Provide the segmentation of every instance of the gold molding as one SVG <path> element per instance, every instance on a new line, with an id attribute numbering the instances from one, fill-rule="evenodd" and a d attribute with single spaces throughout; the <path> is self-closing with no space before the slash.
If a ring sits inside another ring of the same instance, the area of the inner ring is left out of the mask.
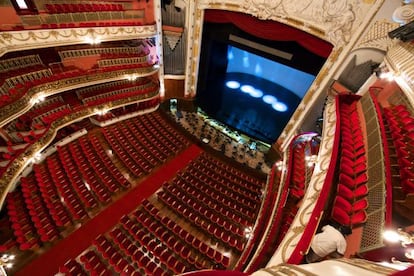
<path id="1" fill-rule="evenodd" d="M 121 79 L 125 78 L 125 75 L 134 74 L 139 74 L 140 77 L 144 77 L 153 74 L 159 70 L 153 66 L 151 67 L 142 67 L 124 70 L 104 72 L 65 79 L 39 85 L 31 88 L 18 100 L 6 106 L 0 108 L 1 112 L 0 119 L 0 127 L 1 127 L 21 115 L 21 112 L 27 110 L 32 107 L 33 103 L 31 104 L 30 100 L 37 95 L 42 94 L 45 96 L 49 96 L 73 89 L 88 85 L 101 83 L 113 80 Z"/>
<path id="2" fill-rule="evenodd" d="M 8 52 L 18 51 L 37 48 L 41 48 L 57 46 L 70 45 L 82 43 L 87 43 L 87 38 L 95 38 L 101 41 L 106 41 L 129 40 L 143 38 L 147 38 L 156 36 L 156 25 L 144 25 L 146 26 L 98 27 L 63 29 L 49 29 L 29 30 L 2 32 L 0 34 L 0 56 L 1 56 Z"/>

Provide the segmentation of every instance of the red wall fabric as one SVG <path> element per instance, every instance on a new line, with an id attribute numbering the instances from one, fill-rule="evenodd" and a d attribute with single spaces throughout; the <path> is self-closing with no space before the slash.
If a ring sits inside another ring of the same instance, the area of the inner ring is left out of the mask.
<path id="1" fill-rule="evenodd" d="M 322 57 L 327 58 L 331 52 L 333 47 L 330 43 L 305 32 L 278 22 L 269 20 L 262 20 L 247 14 L 240 13 L 221 10 L 205 10 L 204 20 L 207 22 L 216 23 L 232 23 L 242 30 L 250 34 L 270 40 L 281 41 L 295 41 L 305 48 L 313 53 Z"/>

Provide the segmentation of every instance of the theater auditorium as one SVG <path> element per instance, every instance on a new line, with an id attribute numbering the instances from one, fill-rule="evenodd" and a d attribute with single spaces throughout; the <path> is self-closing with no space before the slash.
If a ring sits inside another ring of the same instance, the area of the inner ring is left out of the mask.
<path id="1" fill-rule="evenodd" d="M 189 275 L 257 276 L 283 275 L 414 275 L 414 241 L 414 0 L 93 0 L 0 0 L 0 275 Z M 313 253 L 313 241 L 328 225 L 337 230 L 348 228 L 353 232 L 345 237 L 346 249 L 340 257 L 329 255 L 309 264 L 307 255 Z"/>

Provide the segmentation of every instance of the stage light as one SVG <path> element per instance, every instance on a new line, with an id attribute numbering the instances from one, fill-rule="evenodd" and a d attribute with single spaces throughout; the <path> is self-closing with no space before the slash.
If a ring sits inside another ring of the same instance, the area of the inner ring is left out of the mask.
<path id="1" fill-rule="evenodd" d="M 240 86 L 242 87 L 240 88 L 242 92 L 246 93 L 250 93 L 256 90 L 253 86 L 249 85 L 242 85 L 244 86 Z"/>
<path id="2" fill-rule="evenodd" d="M 226 84 L 227 87 L 233 89 L 238 89 L 240 87 L 240 83 L 236 81 L 227 81 Z"/>
<path id="3" fill-rule="evenodd" d="M 249 91 L 250 96 L 254 97 L 255 98 L 261 98 L 263 96 L 263 92 L 261 90 L 257 89 L 254 90 L 250 92 Z"/>
<path id="4" fill-rule="evenodd" d="M 282 112 L 286 112 L 288 109 L 287 105 L 282 102 L 278 102 L 280 101 L 277 102 L 273 104 L 272 103 L 272 108 L 277 111 Z"/>
<path id="5" fill-rule="evenodd" d="M 264 96 L 263 97 L 263 101 L 268 104 L 273 104 L 277 102 L 278 101 L 277 98 L 271 95 L 266 95 Z"/>

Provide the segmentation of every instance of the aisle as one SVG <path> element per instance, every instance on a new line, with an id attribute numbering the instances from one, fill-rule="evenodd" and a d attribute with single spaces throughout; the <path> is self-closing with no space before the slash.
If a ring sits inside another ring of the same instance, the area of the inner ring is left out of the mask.
<path id="1" fill-rule="evenodd" d="M 202 150 L 195 145 L 191 146 L 164 165 L 128 193 L 109 206 L 66 238 L 60 241 L 50 249 L 35 259 L 15 274 L 17 276 L 35 275 L 44 276 L 56 274 L 60 265 L 70 258 L 74 258 L 91 245 L 92 241 L 100 234 L 110 230 L 118 221 L 122 215 L 129 213 L 135 209 L 143 200 L 147 198 L 160 188 L 165 181 L 167 181 L 174 176 L 176 172 L 188 165 L 194 159 L 201 154 Z"/>

